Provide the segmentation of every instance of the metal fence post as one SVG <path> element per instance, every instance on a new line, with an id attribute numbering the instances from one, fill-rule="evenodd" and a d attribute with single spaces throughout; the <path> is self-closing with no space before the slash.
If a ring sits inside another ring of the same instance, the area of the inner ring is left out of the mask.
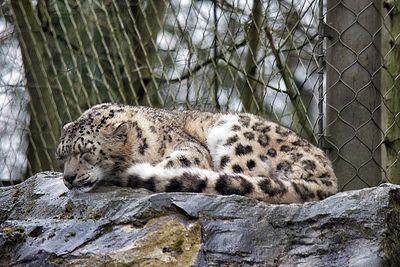
<path id="1" fill-rule="evenodd" d="M 326 140 L 330 150 L 329 154 L 333 162 L 336 173 L 339 180 L 339 190 L 347 190 L 376 185 L 382 181 L 381 142 L 382 138 L 381 123 L 381 104 L 380 81 L 381 56 L 379 52 L 380 46 L 380 31 L 382 23 L 380 13 L 381 1 L 367 0 L 327 0 L 326 27 L 327 42 L 326 47 L 326 91 L 327 95 L 326 102 Z"/>

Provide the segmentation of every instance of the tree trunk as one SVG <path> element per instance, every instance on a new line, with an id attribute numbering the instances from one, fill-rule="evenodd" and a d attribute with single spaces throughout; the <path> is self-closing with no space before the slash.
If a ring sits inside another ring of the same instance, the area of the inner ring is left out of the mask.
<path id="1" fill-rule="evenodd" d="M 260 41 L 260 34 L 262 30 L 263 18 L 264 17 L 263 10 L 263 3 L 259 0 L 254 0 L 252 10 L 250 24 L 246 33 L 246 38 L 248 50 L 244 68 L 246 75 L 253 77 L 256 77 L 257 73 L 257 55 L 259 51 Z M 260 112 L 263 107 L 263 105 L 257 107 L 256 102 L 253 100 L 257 99 L 257 83 L 251 80 L 246 77 L 244 77 L 243 85 L 238 87 L 240 90 L 240 98 L 245 111 L 255 113 Z M 262 98 L 260 103 L 263 103 Z"/>
<path id="2" fill-rule="evenodd" d="M 327 116 L 326 125 L 326 141 L 330 149 L 329 155 L 333 162 L 335 173 L 338 178 L 339 190 L 351 190 L 379 184 L 382 180 L 381 142 L 382 138 L 381 125 L 381 106 L 380 75 L 377 75 L 382 65 L 380 50 L 380 34 L 370 34 L 379 32 L 382 27 L 380 11 L 381 2 L 377 0 L 352 1 L 348 0 L 329 0 L 327 4 L 327 23 L 326 32 L 328 36 L 326 47 L 326 112 Z"/>
<path id="3" fill-rule="evenodd" d="M 384 0 L 384 5 L 390 13 L 388 17 L 390 25 L 389 32 L 386 36 L 385 43 L 389 43 L 389 48 L 390 50 L 385 59 L 386 60 L 385 65 L 387 68 L 388 75 L 385 75 L 385 85 L 386 90 L 385 99 L 386 114 L 387 120 L 387 129 L 385 138 L 385 142 L 387 154 L 387 177 L 390 182 L 400 184 L 400 77 L 400 37 L 400 0 Z"/>
<path id="4" fill-rule="evenodd" d="M 55 73 L 49 73 L 48 62 L 48 56 L 46 52 L 45 41 L 43 37 L 40 24 L 30 0 L 21 0 L 17 1 L 11 1 L 12 9 L 16 26 L 19 33 L 18 35 L 21 46 L 23 62 L 25 70 L 26 84 L 30 97 L 30 117 L 29 136 L 28 159 L 29 165 L 28 176 L 42 170 L 54 170 L 57 165 L 54 158 L 54 154 L 61 122 L 58 117 L 57 109 L 53 98 L 51 81 L 49 78 Z"/>
<path id="5" fill-rule="evenodd" d="M 100 1 L 95 5 L 90 1 L 51 1 L 39 0 L 35 9 L 29 0 L 11 1 L 12 9 L 21 47 L 28 91 L 30 96 L 30 112 L 31 120 L 29 132 L 30 144 L 28 149 L 29 175 L 44 170 L 58 170 L 54 155 L 62 125 L 78 117 L 82 111 L 95 104 L 108 101 L 157 106 L 161 106 L 162 102 L 153 75 L 153 69 L 157 62 L 157 35 L 163 24 L 167 3 L 152 0 L 144 2 L 136 1 L 127 8 L 127 2 L 109 1 Z"/>
<path id="6" fill-rule="evenodd" d="M 166 13 L 167 3 L 163 1 L 150 0 L 145 2 L 138 1 L 137 5 L 132 5 L 131 11 L 133 16 L 133 26 L 130 26 L 133 32 L 132 36 L 134 55 L 131 59 L 131 75 L 134 88 L 135 88 L 139 103 L 143 105 L 156 106 L 163 106 L 163 101 L 159 94 L 158 85 L 154 77 L 153 68 L 158 65 L 162 65 L 161 58 L 157 56 L 158 54 L 156 42 L 158 32 L 161 30 Z"/>

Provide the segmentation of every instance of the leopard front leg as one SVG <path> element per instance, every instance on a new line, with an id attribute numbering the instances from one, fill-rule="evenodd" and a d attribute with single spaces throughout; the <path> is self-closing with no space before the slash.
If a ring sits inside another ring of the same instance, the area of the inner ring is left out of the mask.
<path id="1" fill-rule="evenodd" d="M 203 146 L 201 144 L 194 141 L 185 141 L 176 145 L 173 149 L 171 153 L 165 155 L 165 156 L 156 166 L 168 169 L 175 168 L 187 168 L 192 167 L 206 169 L 212 170 L 212 166 L 212 162 L 211 157 L 208 150 Z"/>

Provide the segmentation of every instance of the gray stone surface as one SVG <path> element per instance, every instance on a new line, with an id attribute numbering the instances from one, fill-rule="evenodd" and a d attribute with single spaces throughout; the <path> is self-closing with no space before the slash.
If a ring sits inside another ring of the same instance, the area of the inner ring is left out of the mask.
<path id="1" fill-rule="evenodd" d="M 323 201 L 303 204 L 279 205 L 270 205 L 239 196 L 216 196 L 200 194 L 178 193 L 148 194 L 148 192 L 115 187 L 91 193 L 72 193 L 65 188 L 59 173 L 41 173 L 14 187 L 0 188 L 0 266 L 205 266 L 400 266 L 400 187 L 387 184 L 374 188 L 337 194 Z"/>

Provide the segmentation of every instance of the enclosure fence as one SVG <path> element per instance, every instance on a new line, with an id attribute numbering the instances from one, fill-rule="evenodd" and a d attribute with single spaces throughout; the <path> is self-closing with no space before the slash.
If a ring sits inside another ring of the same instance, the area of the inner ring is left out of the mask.
<path id="1" fill-rule="evenodd" d="M 321 147 L 333 161 L 335 171 L 339 179 L 339 190 L 345 190 L 377 185 L 383 181 L 400 182 L 400 88 L 399 84 L 400 56 L 400 1 L 348 0 L 226 0 L 204 1 L 176 0 L 165 1 L 91 0 L 55 0 L 49 1 L 14 0 L 1 2 L 0 14 L 0 185 L 14 184 L 38 172 L 48 170 L 60 171 L 54 155 L 62 125 L 77 118 L 84 110 L 98 103 L 113 102 L 179 109 L 195 109 L 216 111 L 251 112 L 285 125 Z"/>

